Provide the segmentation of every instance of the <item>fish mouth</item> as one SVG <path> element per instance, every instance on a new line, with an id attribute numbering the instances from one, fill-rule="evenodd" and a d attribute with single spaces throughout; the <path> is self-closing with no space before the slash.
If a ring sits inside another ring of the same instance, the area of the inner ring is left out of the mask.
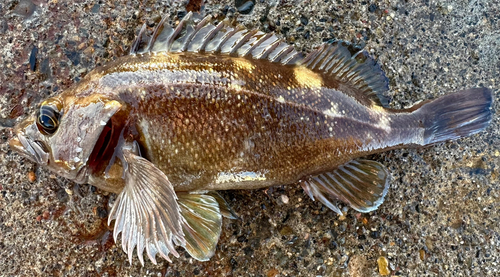
<path id="1" fill-rule="evenodd" d="M 121 128 L 113 118 L 110 118 L 107 123 L 103 128 L 99 137 L 93 146 L 93 150 L 90 155 L 88 161 L 88 166 L 91 172 L 97 172 L 103 170 L 107 165 L 107 161 L 109 161 L 112 157 L 118 142 Z"/>
<path id="2" fill-rule="evenodd" d="M 46 151 L 44 146 L 40 143 L 27 138 L 22 134 L 18 134 L 9 140 L 10 147 L 22 155 L 31 160 L 42 165 L 47 165 L 49 161 L 49 153 Z"/>

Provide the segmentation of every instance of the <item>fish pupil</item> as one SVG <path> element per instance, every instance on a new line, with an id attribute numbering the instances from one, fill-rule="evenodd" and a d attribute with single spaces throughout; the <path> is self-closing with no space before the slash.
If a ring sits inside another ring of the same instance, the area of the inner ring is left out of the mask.
<path id="1" fill-rule="evenodd" d="M 54 121 L 53 120 L 50 116 L 44 115 L 43 114 L 40 118 L 40 121 L 43 127 L 47 129 L 54 129 L 55 127 Z"/>
<path id="2" fill-rule="evenodd" d="M 37 117 L 37 126 L 40 132 L 41 132 L 45 135 L 50 135 L 54 133 L 57 129 L 59 124 L 59 119 L 60 115 L 53 107 L 49 106 L 42 106 L 39 111 L 39 115 Z"/>

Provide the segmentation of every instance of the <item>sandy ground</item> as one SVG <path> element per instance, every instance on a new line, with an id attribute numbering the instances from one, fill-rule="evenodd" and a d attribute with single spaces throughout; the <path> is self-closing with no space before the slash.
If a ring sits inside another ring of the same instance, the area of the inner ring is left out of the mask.
<path id="1" fill-rule="evenodd" d="M 114 196 L 86 185 L 82 186 L 56 176 L 10 151 L 7 142 L 17 118 L 31 112 L 40 101 L 67 88 L 94 67 L 123 55 L 143 22 L 151 26 L 164 14 L 170 14 L 172 19 L 184 14 L 186 3 L 178 2 L 170 5 L 165 1 L 125 1 L 5 0 L 0 3 L 0 222 L 0 276 L 380 276 L 379 270 L 384 269 L 397 276 L 498 276 L 500 272 L 499 198 L 500 138 L 498 116 L 486 131 L 472 137 L 427 148 L 393 151 L 370 157 L 387 165 L 393 176 L 391 188 L 384 204 L 376 211 L 364 215 L 349 209 L 345 217 L 340 217 L 320 204 L 310 200 L 298 186 L 275 187 L 265 191 L 229 191 L 222 193 L 242 220 L 224 220 L 223 231 L 214 257 L 209 262 L 197 262 L 184 252 L 172 264 L 162 260 L 157 266 L 149 262 L 142 268 L 137 260 L 130 266 L 120 246 L 115 245 L 106 226 L 108 203 Z M 359 43 L 379 60 L 390 81 L 390 105 L 395 108 L 408 107 L 416 102 L 470 87 L 484 86 L 493 89 L 495 96 L 494 110 L 498 110 L 500 73 L 500 2 L 483 0 L 472 1 L 269 1 L 258 1 L 250 14 L 239 14 L 234 1 L 205 1 L 204 13 L 232 16 L 247 27 L 276 32 L 301 50 L 309 51 L 323 42 L 335 38 Z M 377 259 L 388 259 L 388 266 L 379 268 Z"/>

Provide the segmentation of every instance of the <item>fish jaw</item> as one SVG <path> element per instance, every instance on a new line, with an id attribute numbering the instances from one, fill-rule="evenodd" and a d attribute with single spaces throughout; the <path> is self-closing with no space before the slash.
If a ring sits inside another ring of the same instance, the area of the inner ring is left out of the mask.
<path id="1" fill-rule="evenodd" d="M 12 149 L 28 159 L 43 166 L 48 165 L 49 161 L 49 154 L 44 144 L 43 137 L 38 136 L 39 132 L 37 129 L 34 117 L 29 117 L 17 125 L 14 129 L 14 135 L 9 141 L 9 145 Z"/>
<path id="2" fill-rule="evenodd" d="M 27 139 L 24 135 L 19 133 L 16 137 L 11 138 L 9 141 L 9 146 L 15 151 L 32 161 L 42 165 L 48 165 L 48 153 L 37 143 L 31 140 Z"/>

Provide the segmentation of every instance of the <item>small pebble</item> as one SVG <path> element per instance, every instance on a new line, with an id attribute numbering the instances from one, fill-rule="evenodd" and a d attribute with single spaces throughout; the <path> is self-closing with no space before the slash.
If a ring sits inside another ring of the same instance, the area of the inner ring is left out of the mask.
<path id="1" fill-rule="evenodd" d="M 235 5 L 237 9 L 240 14 L 249 14 L 252 12 L 255 5 L 255 0 L 235 0 Z"/>
<path id="2" fill-rule="evenodd" d="M 16 6 L 14 10 L 14 13 L 23 17 L 26 18 L 32 15 L 34 12 L 36 8 L 35 4 L 32 1 L 28 0 L 21 0 Z"/>
<path id="3" fill-rule="evenodd" d="M 389 275 L 390 274 L 389 263 L 387 258 L 383 256 L 380 256 L 377 260 L 379 271 L 380 275 L 385 276 Z"/>
<path id="4" fill-rule="evenodd" d="M 277 269 L 273 268 L 269 270 L 266 275 L 268 276 L 266 277 L 274 277 L 278 275 L 279 273 L 279 271 Z"/>
<path id="5" fill-rule="evenodd" d="M 31 71 L 35 71 L 36 67 L 37 56 L 38 52 L 38 48 L 35 46 L 33 46 L 33 47 L 30 54 L 29 58 L 29 62 Z"/>
<path id="6" fill-rule="evenodd" d="M 35 172 L 31 171 L 28 173 L 28 178 L 30 182 L 34 182 L 36 180 L 36 176 Z"/>
<path id="7" fill-rule="evenodd" d="M 49 219 L 50 215 L 50 212 L 48 211 L 44 211 L 42 216 L 44 220 L 45 218 L 45 220 Z"/>
<path id="8" fill-rule="evenodd" d="M 106 209 L 102 207 L 97 207 L 97 215 L 101 218 L 106 218 L 108 215 L 108 213 Z"/>
<path id="9" fill-rule="evenodd" d="M 286 236 L 292 235 L 293 233 L 293 229 L 290 227 L 285 225 L 280 231 L 279 231 L 281 235 Z"/>
<path id="10" fill-rule="evenodd" d="M 289 201 L 289 199 L 287 195 L 281 195 L 281 201 L 285 204 L 287 204 Z"/>
<path id="11" fill-rule="evenodd" d="M 425 254 L 426 254 L 424 249 L 420 249 L 419 252 L 420 259 L 423 261 L 425 260 Z"/>
<path id="12" fill-rule="evenodd" d="M 190 0 L 186 6 L 186 10 L 192 12 L 199 12 L 201 9 L 203 5 L 204 0 Z"/>
<path id="13" fill-rule="evenodd" d="M 303 16 L 301 16 L 300 19 L 300 23 L 305 26 L 306 25 L 307 25 L 309 21 L 307 17 Z"/>

